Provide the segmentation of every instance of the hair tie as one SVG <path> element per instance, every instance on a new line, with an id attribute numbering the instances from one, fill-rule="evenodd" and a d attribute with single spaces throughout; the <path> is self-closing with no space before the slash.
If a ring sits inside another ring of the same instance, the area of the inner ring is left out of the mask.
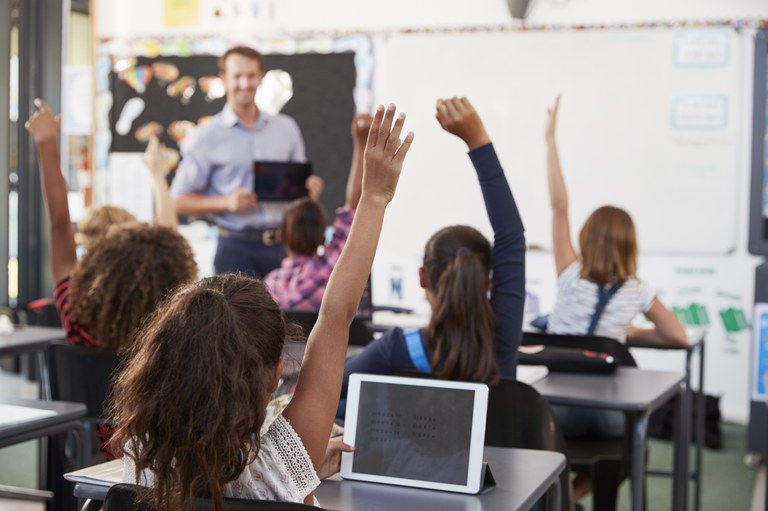
<path id="1" fill-rule="evenodd" d="M 455 257 L 461 254 L 469 253 L 471 252 L 467 247 L 461 246 L 455 252 L 454 257 Z"/>

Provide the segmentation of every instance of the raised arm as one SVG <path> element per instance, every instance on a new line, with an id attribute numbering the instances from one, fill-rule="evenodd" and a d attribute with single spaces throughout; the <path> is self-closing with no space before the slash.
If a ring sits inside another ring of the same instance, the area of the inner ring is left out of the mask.
<path id="1" fill-rule="evenodd" d="M 163 154 L 165 150 L 165 146 L 159 142 L 159 139 L 153 135 L 150 140 L 144 154 L 144 163 L 149 170 L 152 177 L 154 197 L 155 224 L 176 228 L 178 224 L 178 218 L 170 194 L 163 164 Z"/>
<path id="2" fill-rule="evenodd" d="M 552 225 L 553 247 L 556 269 L 558 275 L 577 259 L 577 255 L 572 244 L 568 211 L 568 200 L 567 191 L 561 170 L 556 140 L 556 127 L 560 98 L 558 95 L 553 106 L 547 110 L 546 149 L 547 176 L 552 212 Z"/>
<path id="3" fill-rule="evenodd" d="M 38 109 L 27 122 L 25 126 L 35 140 L 37 148 L 42 188 L 47 207 L 50 226 L 50 248 L 52 273 L 55 283 L 69 275 L 77 262 L 75 240 L 68 205 L 67 185 L 60 168 L 60 159 L 57 144 L 59 125 L 58 116 L 54 117 L 48 105 L 41 99 L 35 99 L 34 104 Z"/>
<path id="4" fill-rule="evenodd" d="M 363 159 L 367 135 L 370 129 L 372 118 L 369 114 L 359 114 L 354 117 L 351 127 L 351 134 L 353 142 L 353 155 L 346 186 L 345 207 L 355 210 L 359 202 L 362 190 Z"/>
<path id="5" fill-rule="evenodd" d="M 512 378 L 516 377 L 517 352 L 522 336 L 522 321 L 525 299 L 525 244 L 523 224 L 503 170 L 480 117 L 466 98 L 439 100 L 437 106 L 437 119 L 445 130 L 461 138 L 468 145 L 470 157 L 477 173 L 489 219 L 494 231 L 492 301 L 496 322 L 496 333 L 494 345 L 495 356 L 503 377 Z"/>
<path id="6" fill-rule="evenodd" d="M 658 298 L 655 298 L 652 303 L 648 311 L 645 313 L 646 317 L 654 323 L 654 328 L 649 329 L 630 327 L 627 333 L 629 339 L 644 341 L 660 347 L 683 348 L 688 346 L 687 336 L 684 328 L 682 324 L 673 312 L 668 309 Z"/>
<path id="7" fill-rule="evenodd" d="M 391 105 L 385 110 L 379 106 L 368 136 L 364 158 L 364 172 L 361 197 L 346 245 L 330 277 L 322 303 L 318 320 L 309 337 L 295 394 L 284 414 L 300 437 L 317 471 L 322 464 L 338 402 L 348 341 L 349 326 L 355 315 L 374 257 L 386 207 L 393 197 L 404 159 L 413 139 L 410 132 L 402 143 L 399 139 L 405 119 L 403 113 L 394 121 L 395 106 Z"/>

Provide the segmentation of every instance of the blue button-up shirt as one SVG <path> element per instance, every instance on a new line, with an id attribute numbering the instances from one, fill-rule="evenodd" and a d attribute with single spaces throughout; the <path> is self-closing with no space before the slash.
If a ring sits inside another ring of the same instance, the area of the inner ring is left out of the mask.
<path id="1" fill-rule="evenodd" d="M 282 114 L 273 116 L 260 112 L 255 127 L 249 128 L 244 126 L 230 106 L 226 105 L 223 110 L 207 123 L 198 127 L 188 135 L 181 145 L 182 159 L 171 187 L 171 196 L 194 193 L 210 196 L 229 195 L 240 188 L 254 190 L 254 161 L 285 161 L 306 162 L 304 143 L 298 125 L 292 118 Z M 222 212 L 210 215 L 210 219 L 219 226 L 232 230 L 274 228 L 280 225 L 283 213 L 289 203 L 259 203 L 254 209 L 237 213 Z"/>

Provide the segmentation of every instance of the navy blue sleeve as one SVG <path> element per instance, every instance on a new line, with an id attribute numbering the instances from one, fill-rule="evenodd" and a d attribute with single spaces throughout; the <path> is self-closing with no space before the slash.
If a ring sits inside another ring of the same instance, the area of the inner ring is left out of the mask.
<path id="1" fill-rule="evenodd" d="M 346 362 L 341 393 L 342 399 L 347 397 L 349 375 L 355 373 L 379 374 L 390 375 L 404 369 L 415 369 L 407 350 L 403 330 L 399 328 L 393 328 L 369 344 L 365 348 L 360 354 Z"/>
<path id="2" fill-rule="evenodd" d="M 525 246 L 524 229 L 520 215 L 499 160 L 491 143 L 468 152 L 476 170 L 483 195 L 488 216 L 494 232 L 493 259 L 493 274 L 491 299 L 496 318 L 495 355 L 503 378 L 515 378 L 519 347 L 522 336 L 522 324 L 525 300 Z"/>

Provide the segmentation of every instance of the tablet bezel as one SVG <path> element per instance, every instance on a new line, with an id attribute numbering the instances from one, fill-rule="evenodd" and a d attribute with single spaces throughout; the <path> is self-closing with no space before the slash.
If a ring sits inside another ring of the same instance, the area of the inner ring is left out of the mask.
<path id="1" fill-rule="evenodd" d="M 344 443 L 355 446 L 361 382 L 368 382 L 470 390 L 474 392 L 474 403 L 472 413 L 472 421 L 469 458 L 467 468 L 467 485 L 459 485 L 355 472 L 353 470 L 354 453 L 342 453 L 341 468 L 341 476 L 348 479 L 464 493 L 477 494 L 483 487 L 483 472 L 482 467 L 488 397 L 488 388 L 486 384 L 421 378 L 363 374 L 357 373 L 349 376 L 344 436 Z"/>

